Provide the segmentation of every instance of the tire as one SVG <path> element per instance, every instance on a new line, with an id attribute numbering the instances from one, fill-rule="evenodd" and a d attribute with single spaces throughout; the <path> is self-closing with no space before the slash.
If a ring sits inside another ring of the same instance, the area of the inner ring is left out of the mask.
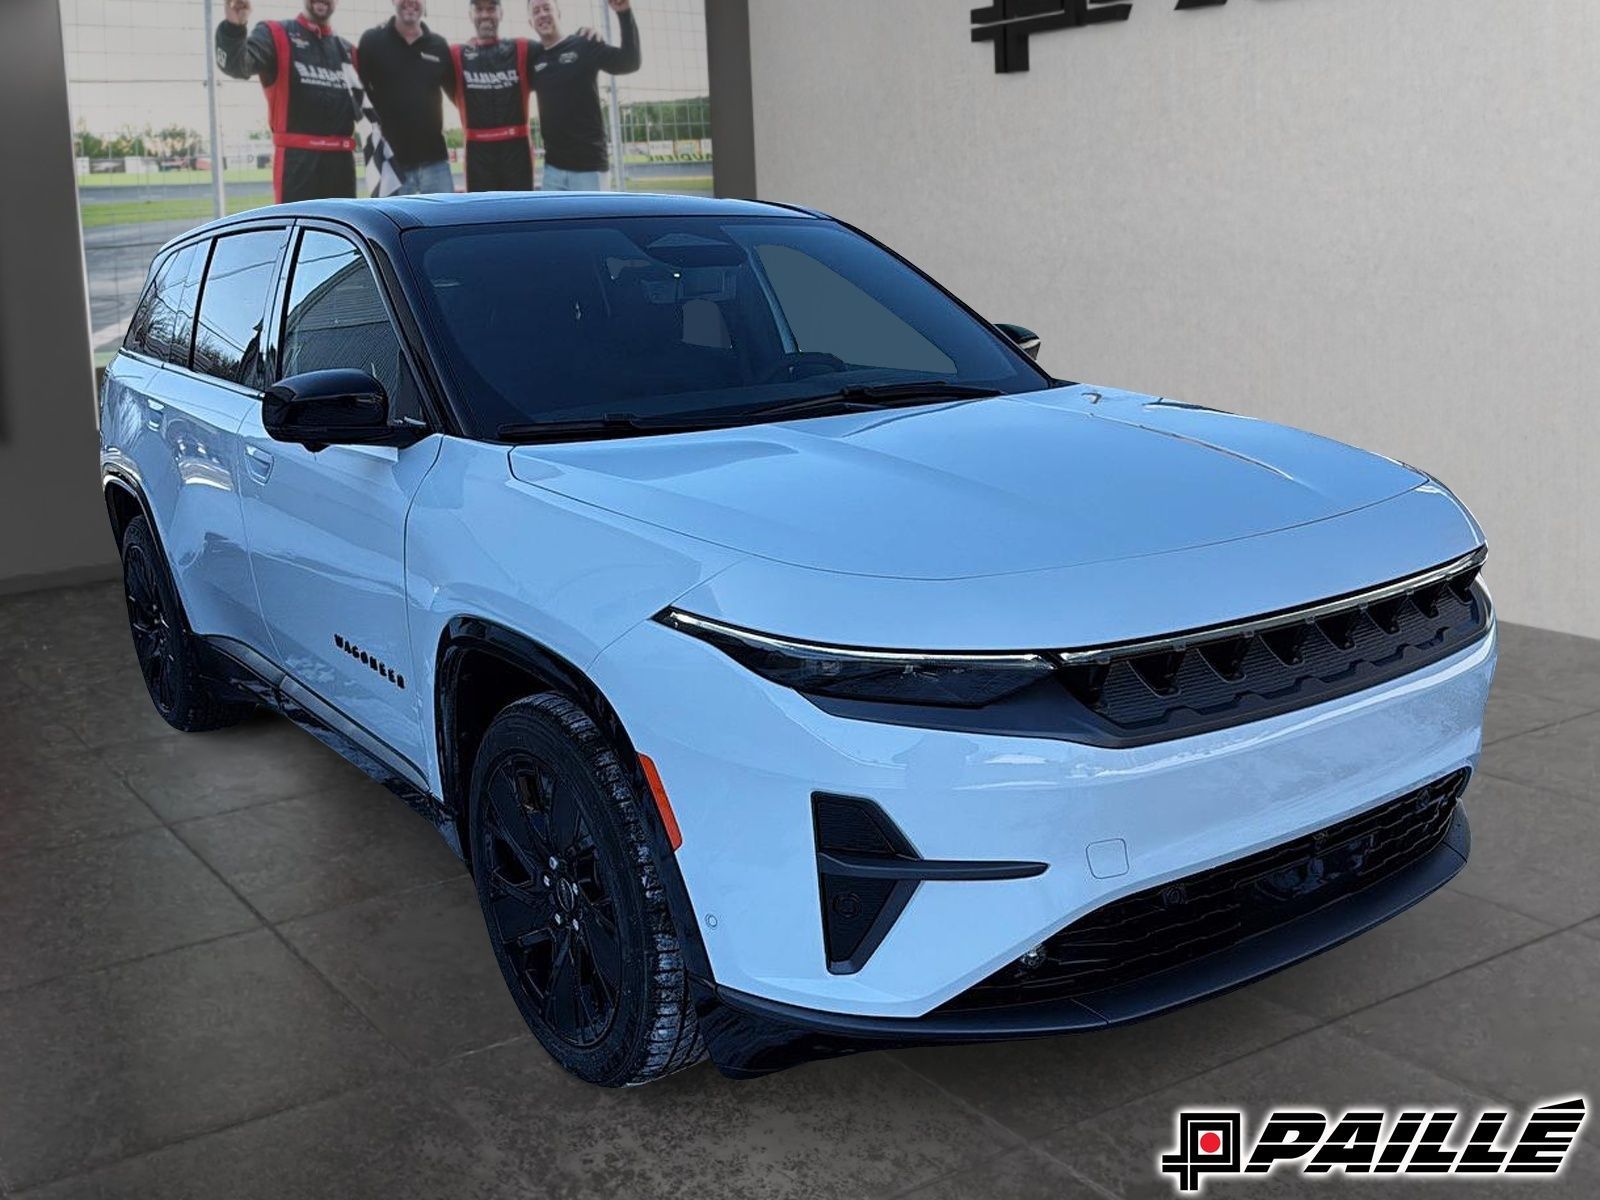
<path id="1" fill-rule="evenodd" d="M 228 697 L 202 675 L 194 637 L 191 633 L 167 565 L 144 515 L 131 520 L 124 532 L 121 547 L 125 592 L 136 657 L 152 703 L 165 722 L 183 732 L 201 732 L 236 724 L 254 711 L 255 704 Z"/>
<path id="2" fill-rule="evenodd" d="M 470 793 L 469 832 L 474 880 L 494 952 L 504 978 L 530 1030 L 564 1069 L 584 1081 L 609 1087 L 643 1084 L 691 1065 L 704 1056 L 679 945 L 650 847 L 641 798 L 612 744 L 584 711 L 564 697 L 546 693 L 511 704 L 493 720 L 476 755 Z"/>

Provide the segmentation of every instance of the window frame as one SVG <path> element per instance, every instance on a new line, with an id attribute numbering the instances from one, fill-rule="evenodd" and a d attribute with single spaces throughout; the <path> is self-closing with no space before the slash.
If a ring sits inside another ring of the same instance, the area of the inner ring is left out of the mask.
<path id="1" fill-rule="evenodd" d="M 120 351 L 146 362 L 153 363 L 161 362 L 148 353 L 142 345 L 135 346 L 130 343 L 141 314 L 148 315 L 147 305 L 153 304 L 156 284 L 162 271 L 181 247 L 166 247 L 158 251 L 147 270 L 147 279 L 131 316 L 120 347 Z"/>
<path id="2" fill-rule="evenodd" d="M 428 432 L 449 432 L 448 426 L 440 417 L 440 407 L 431 384 L 432 376 L 420 367 L 417 350 L 390 290 L 389 283 L 365 237 L 351 227 L 326 219 L 302 218 L 293 222 L 280 267 L 269 313 L 270 345 L 263 346 L 263 361 L 266 366 L 269 387 L 285 378 L 281 358 L 295 270 L 300 247 L 306 234 L 316 232 L 338 237 L 353 247 L 366 265 L 400 350 L 402 362 L 417 397 L 418 411 L 412 419 L 420 418 Z"/>
<path id="3" fill-rule="evenodd" d="M 166 270 L 179 255 L 203 242 L 209 243 L 214 235 L 207 233 L 197 233 L 162 247 L 153 259 L 148 272 L 146 284 L 124 337 L 120 350 L 154 367 L 187 370 L 187 366 L 167 356 L 158 356 L 150 352 L 145 346 L 133 347 L 127 343 L 133 333 L 133 319 L 138 316 L 147 299 L 153 301 L 155 287 L 162 272 Z M 206 266 L 209 266 L 210 244 L 205 247 Z M 193 331 L 191 326 L 189 345 L 192 356 Z M 202 268 L 202 283 L 205 268 Z"/>
<path id="4" fill-rule="evenodd" d="M 228 379 L 197 369 L 194 365 L 195 334 L 199 327 L 199 317 L 206 293 L 217 244 L 226 238 L 248 234 L 282 231 L 284 239 L 272 268 L 273 274 L 263 295 L 260 357 L 264 378 L 269 380 L 273 372 L 269 370 L 266 347 L 273 310 L 289 247 L 294 243 L 294 223 L 286 221 L 232 225 L 209 235 L 210 243 L 195 305 L 195 325 L 190 340 L 189 362 L 183 369 L 196 378 L 239 391 L 259 401 L 264 396 L 264 386 L 255 386 Z"/>

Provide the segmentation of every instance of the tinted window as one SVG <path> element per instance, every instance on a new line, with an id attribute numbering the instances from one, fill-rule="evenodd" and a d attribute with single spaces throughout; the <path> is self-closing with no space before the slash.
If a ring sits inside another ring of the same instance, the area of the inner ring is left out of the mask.
<path id="1" fill-rule="evenodd" d="M 154 358 L 186 364 L 192 324 L 192 286 L 203 266 L 205 242 L 183 247 L 174 253 L 155 280 L 146 326 L 140 331 L 142 350 Z"/>
<path id="2" fill-rule="evenodd" d="M 833 268 L 793 245 L 758 243 L 756 252 L 800 352 L 830 354 L 851 363 L 945 375 L 956 370 L 950 358 L 911 325 Z"/>
<path id="3" fill-rule="evenodd" d="M 170 258 L 153 271 L 132 317 L 123 344 L 125 349 L 146 353 L 146 338 L 161 276 L 170 265 Z"/>
<path id="4" fill-rule="evenodd" d="M 371 271 L 355 246 L 340 236 L 309 230 L 301 239 L 295 263 L 281 349 L 281 376 L 337 367 L 363 369 L 384 384 L 395 415 L 416 416 L 418 408 L 414 387 L 396 334 Z"/>
<path id="5" fill-rule="evenodd" d="M 286 234 L 284 230 L 250 232 L 219 238 L 213 250 L 201 293 L 193 356 L 193 369 L 230 381 L 260 387 L 260 355 L 263 324 L 268 296 Z"/>
<path id="6" fill-rule="evenodd" d="M 482 432 L 491 433 L 502 424 L 546 420 L 584 420 L 618 413 L 654 418 L 695 410 L 752 410 L 857 386 L 938 381 L 1014 393 L 1048 386 L 1048 379 L 1004 341 L 892 254 L 834 223 L 818 220 L 643 217 L 425 229 L 404 234 L 406 254 L 417 269 L 442 342 L 442 356 Z"/>

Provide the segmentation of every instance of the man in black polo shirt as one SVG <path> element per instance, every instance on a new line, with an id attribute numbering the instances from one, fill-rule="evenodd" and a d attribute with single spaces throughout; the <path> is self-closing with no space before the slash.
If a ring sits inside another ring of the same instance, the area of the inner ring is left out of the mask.
<path id="1" fill-rule="evenodd" d="M 394 0 L 395 17 L 363 34 L 357 50 L 357 69 L 393 155 L 394 166 L 402 184 L 399 195 L 450 192 L 455 190 L 443 135 L 442 96 L 454 91 L 454 75 L 448 43 L 422 21 L 426 10 L 423 0 Z"/>
<path id="2" fill-rule="evenodd" d="M 638 27 L 629 0 L 607 0 L 619 17 L 622 39 L 620 47 L 589 41 L 578 35 L 562 38 L 558 0 L 531 0 L 530 16 L 540 43 L 533 60 L 532 75 L 545 154 L 543 190 L 599 190 L 601 175 L 609 170 L 608 144 L 598 89 L 598 73 L 627 74 L 639 70 L 641 59 Z"/>

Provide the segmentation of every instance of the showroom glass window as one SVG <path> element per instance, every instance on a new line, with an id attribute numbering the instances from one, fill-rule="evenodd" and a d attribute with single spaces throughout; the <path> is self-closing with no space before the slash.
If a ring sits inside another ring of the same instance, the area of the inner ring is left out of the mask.
<path id="1" fill-rule="evenodd" d="M 303 233 L 296 255 L 281 347 L 280 377 L 331 368 L 351 368 L 368 372 L 384 386 L 394 416 L 420 417 L 420 400 L 395 330 L 370 267 L 353 243 L 337 235 L 314 230 Z"/>
<path id="2" fill-rule="evenodd" d="M 260 355 L 268 298 L 288 231 L 279 229 L 244 232 L 219 238 L 214 245 L 200 295 L 192 363 L 193 369 L 226 381 L 257 388 L 264 385 Z"/>

